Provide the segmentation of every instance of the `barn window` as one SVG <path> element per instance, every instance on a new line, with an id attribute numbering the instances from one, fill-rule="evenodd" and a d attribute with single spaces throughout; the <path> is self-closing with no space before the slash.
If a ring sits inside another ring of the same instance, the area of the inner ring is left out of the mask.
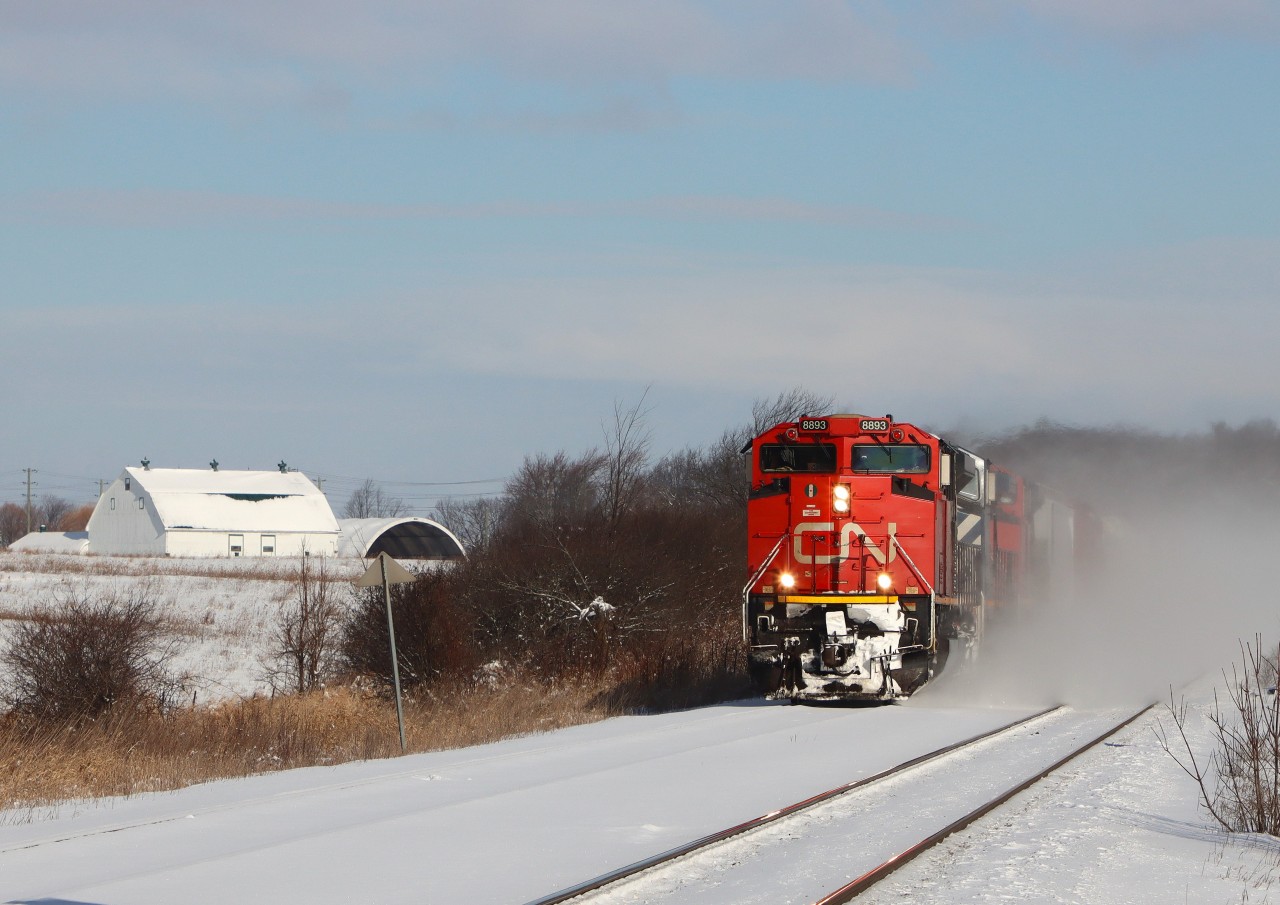
<path id="1" fill-rule="evenodd" d="M 114 497 L 109 499 L 109 510 L 115 510 L 116 506 L 116 501 Z"/>
<path id="2" fill-rule="evenodd" d="M 145 500 L 139 497 L 138 502 L 138 508 L 141 510 L 145 509 Z"/>
<path id="3" fill-rule="evenodd" d="M 231 534 L 229 537 L 229 547 L 230 555 L 234 557 L 240 557 L 243 553 L 244 542 L 242 534 Z"/>
<path id="4" fill-rule="evenodd" d="M 261 539 L 261 551 L 263 555 L 273 555 L 275 551 L 275 535 L 263 535 Z"/>

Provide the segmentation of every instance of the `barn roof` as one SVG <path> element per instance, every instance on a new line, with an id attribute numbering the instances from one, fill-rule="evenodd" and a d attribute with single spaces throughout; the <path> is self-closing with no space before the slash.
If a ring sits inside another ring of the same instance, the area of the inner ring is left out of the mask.
<path id="1" fill-rule="evenodd" d="M 129 479 L 149 496 L 163 525 L 169 529 L 193 529 L 223 531 L 337 533 L 338 526 L 326 497 L 306 476 L 298 472 L 177 469 L 128 467 L 120 478 Z"/>
<path id="2" fill-rule="evenodd" d="M 465 552 L 458 538 L 440 523 L 422 517 L 398 517 L 394 518 L 345 519 L 338 521 L 342 533 L 339 543 L 339 556 L 372 557 L 384 552 L 396 559 L 457 559 L 465 557 Z"/>

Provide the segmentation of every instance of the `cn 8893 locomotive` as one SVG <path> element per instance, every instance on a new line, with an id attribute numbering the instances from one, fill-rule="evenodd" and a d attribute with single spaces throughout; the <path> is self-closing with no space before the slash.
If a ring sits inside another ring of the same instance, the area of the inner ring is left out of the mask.
<path id="1" fill-rule="evenodd" d="M 837 414 L 781 423 L 753 439 L 748 516 L 748 564 L 752 575 L 744 591 L 744 628 L 751 672 L 758 685 L 773 698 L 886 701 L 909 696 L 961 649 L 967 657 L 975 652 L 989 614 L 1018 604 L 1019 599 L 1062 591 L 1073 573 L 1074 511 L 1025 480 L 942 438 L 894 418 Z"/>

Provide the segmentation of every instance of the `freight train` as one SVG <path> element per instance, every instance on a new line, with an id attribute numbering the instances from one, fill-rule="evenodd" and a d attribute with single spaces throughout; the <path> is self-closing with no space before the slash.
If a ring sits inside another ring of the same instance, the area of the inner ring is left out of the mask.
<path id="1" fill-rule="evenodd" d="M 761 433 L 751 443 L 751 484 L 748 503 L 748 566 L 752 575 L 744 589 L 743 615 L 750 673 L 768 696 L 798 700 L 890 701 L 908 696 L 923 686 L 950 658 L 974 656 L 989 619 L 1070 592 L 1081 547 L 1076 535 L 1084 520 L 1077 510 L 1037 485 L 952 442 L 888 415 L 833 414 L 781 423 Z"/>

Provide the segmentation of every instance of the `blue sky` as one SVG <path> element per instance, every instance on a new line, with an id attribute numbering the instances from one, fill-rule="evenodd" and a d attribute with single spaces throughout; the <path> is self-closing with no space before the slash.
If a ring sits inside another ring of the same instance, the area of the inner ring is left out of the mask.
<path id="1" fill-rule="evenodd" d="M 649 2 L 265 2 L 88 4 L 0 1 L 0 316 L 4 325 L 0 499 L 18 499 L 23 467 L 42 469 L 41 489 L 78 500 L 145 454 L 157 465 L 270 468 L 282 458 L 310 473 L 388 481 L 449 482 L 504 477 L 529 453 L 596 445 L 616 403 L 634 404 L 647 389 L 654 454 L 707 442 L 748 417 L 752 400 L 797 386 L 836 396 L 843 408 L 992 431 L 1040 418 L 1184 430 L 1280 414 L 1280 13 L 1274 3 L 1226 0 L 886 3 L 653 0 Z"/>

